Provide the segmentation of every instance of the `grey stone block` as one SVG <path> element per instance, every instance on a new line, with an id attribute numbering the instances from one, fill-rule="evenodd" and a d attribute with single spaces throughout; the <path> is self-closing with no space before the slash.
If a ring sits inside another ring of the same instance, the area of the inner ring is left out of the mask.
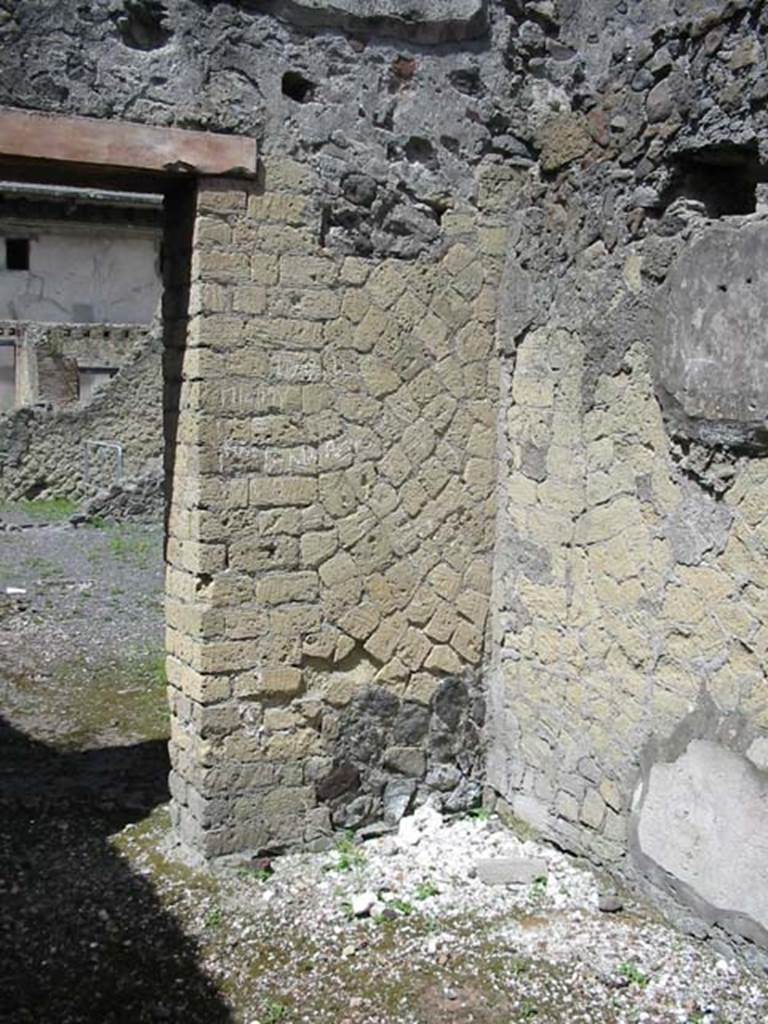
<path id="1" fill-rule="evenodd" d="M 605 913 L 617 913 L 623 910 L 623 903 L 620 897 L 614 893 L 600 893 L 598 899 L 598 904 L 599 910 Z"/>
<path id="2" fill-rule="evenodd" d="M 486 0 L 284 0 L 275 6 L 275 13 L 305 27 L 334 27 L 354 31 L 373 30 L 382 35 L 405 38 L 411 43 L 434 44 L 476 38 L 487 32 Z"/>
<path id="3" fill-rule="evenodd" d="M 399 822 L 410 806 L 416 789 L 416 783 L 412 780 L 393 780 L 386 785 L 383 800 L 385 821 L 393 824 Z"/>
<path id="4" fill-rule="evenodd" d="M 548 866 L 545 860 L 533 858 L 500 857 L 479 860 L 476 865 L 477 877 L 487 885 L 530 885 L 537 879 L 547 876 Z"/>
<path id="5" fill-rule="evenodd" d="M 425 753 L 418 748 L 404 747 L 391 747 L 384 752 L 384 764 L 386 768 L 414 778 L 419 778 L 424 775 L 426 768 L 426 760 Z"/>
<path id="6" fill-rule="evenodd" d="M 739 444 L 752 439 L 762 428 L 762 414 L 768 394 L 765 333 L 768 230 L 765 222 L 757 221 L 736 227 L 720 221 L 702 230 L 674 264 L 669 276 L 660 313 L 660 327 L 655 346 L 656 375 L 665 405 L 683 433 L 709 443 Z"/>

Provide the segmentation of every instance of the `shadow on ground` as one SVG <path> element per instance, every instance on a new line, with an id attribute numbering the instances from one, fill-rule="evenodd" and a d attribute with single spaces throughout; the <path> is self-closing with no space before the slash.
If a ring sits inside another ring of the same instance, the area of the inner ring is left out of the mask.
<path id="1" fill-rule="evenodd" d="M 162 741 L 75 752 L 60 752 L 25 735 L 0 716 L 0 1020 L 5 1024 L 110 1024 L 164 1021 L 215 1024 L 232 1021 L 228 1009 L 198 966 L 198 949 L 162 907 L 148 881 L 134 873 L 109 844 L 108 837 L 128 823 L 140 820 L 167 797 L 167 745 Z"/>

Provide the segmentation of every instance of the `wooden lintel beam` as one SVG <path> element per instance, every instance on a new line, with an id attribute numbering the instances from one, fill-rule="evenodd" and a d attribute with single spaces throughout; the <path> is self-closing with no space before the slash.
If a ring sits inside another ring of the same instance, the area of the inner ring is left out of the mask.
<path id="1" fill-rule="evenodd" d="M 213 176 L 224 175 L 254 176 L 257 169 L 257 147 L 255 138 L 153 126 L 130 122 L 44 114 L 9 108 L 0 108 L 0 157 L 17 162 L 31 161 L 60 167 L 102 169 L 106 172 L 125 172 L 149 175 L 176 176 L 188 174 Z"/>

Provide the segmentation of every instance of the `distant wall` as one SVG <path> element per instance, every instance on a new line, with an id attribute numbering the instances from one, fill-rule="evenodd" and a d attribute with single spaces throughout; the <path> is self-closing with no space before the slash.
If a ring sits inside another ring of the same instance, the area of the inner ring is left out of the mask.
<path id="1" fill-rule="evenodd" d="M 38 364 L 35 350 L 21 363 L 34 368 L 30 385 L 41 400 L 39 373 L 42 369 L 43 385 L 49 376 L 52 388 L 61 380 L 61 358 L 68 364 L 85 351 L 92 339 L 97 356 L 120 360 L 121 371 L 101 387 L 90 403 L 57 409 L 40 405 L 23 407 L 0 418 L 0 497 L 6 499 L 28 498 L 46 494 L 80 497 L 112 483 L 115 473 L 114 455 L 106 452 L 92 456 L 90 483 L 84 479 L 84 441 L 89 440 L 115 441 L 124 447 L 124 474 L 131 477 L 160 462 L 163 448 L 162 408 L 162 346 L 156 331 L 103 325 L 97 329 L 72 326 L 25 325 L 43 335 L 46 352 L 50 334 L 51 351 L 59 353 L 55 366 L 48 355 Z"/>
<path id="2" fill-rule="evenodd" d="M 121 324 L 64 324 L 0 321 L 0 340 L 6 352 L 10 351 L 8 362 L 14 371 L 8 374 L 8 393 L 5 411 L 32 404 L 49 404 L 56 408 L 91 401 L 96 387 L 103 387 L 111 375 L 135 359 L 137 350 L 144 344 L 150 333 L 150 328 Z"/>
<path id="3" fill-rule="evenodd" d="M 137 229 L 66 226 L 59 224 L 14 224 L 0 222 L 0 318 L 30 321 L 86 323 L 150 323 L 156 314 L 161 292 L 159 260 L 160 236 L 158 232 Z M 29 238 L 29 270 L 8 270 L 5 264 L 5 238 Z"/>

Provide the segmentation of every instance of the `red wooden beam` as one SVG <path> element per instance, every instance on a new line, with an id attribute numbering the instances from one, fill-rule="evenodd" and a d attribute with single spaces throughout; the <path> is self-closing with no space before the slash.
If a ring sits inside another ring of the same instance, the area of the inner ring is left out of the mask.
<path id="1" fill-rule="evenodd" d="M 99 168 L 109 172 L 124 171 L 166 175 L 255 175 L 257 167 L 257 148 L 255 139 L 248 137 L 152 126 L 129 122 L 33 113 L 13 108 L 0 108 L 0 158 L 24 161 L 41 161 L 47 164 Z"/>

